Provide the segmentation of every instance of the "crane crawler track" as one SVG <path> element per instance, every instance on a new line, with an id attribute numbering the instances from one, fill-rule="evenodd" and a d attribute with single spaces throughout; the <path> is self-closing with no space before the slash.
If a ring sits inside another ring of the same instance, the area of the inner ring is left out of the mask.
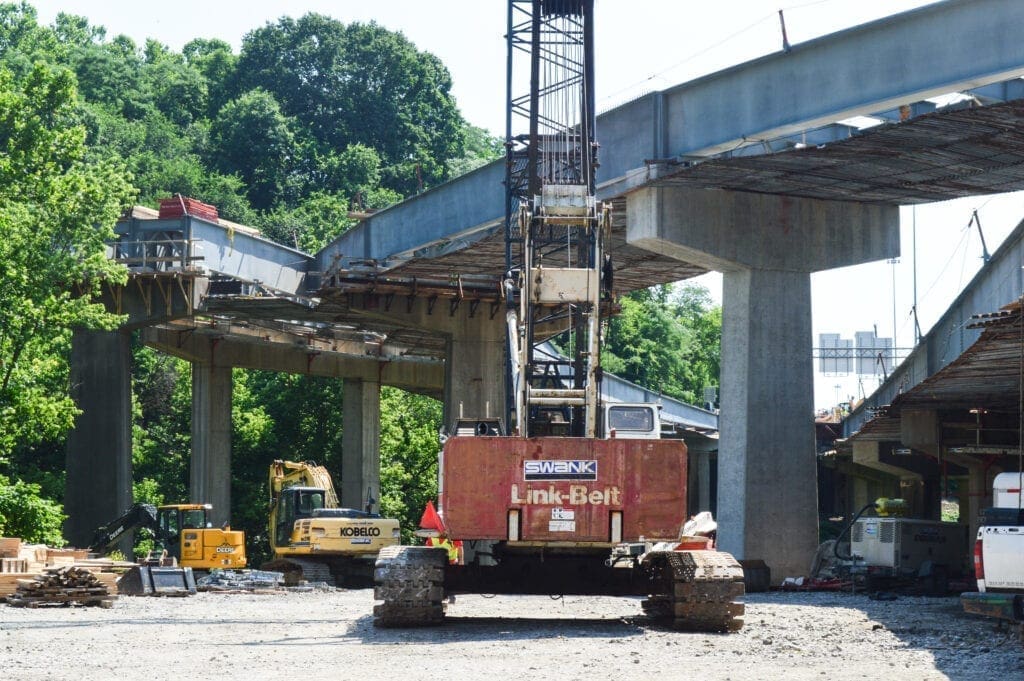
<path id="1" fill-rule="evenodd" d="M 675 629 L 703 632 L 735 632 L 743 627 L 744 604 L 738 601 L 744 594 L 743 571 L 741 566 L 730 554 L 716 551 L 657 551 L 648 553 L 643 560 L 651 575 L 655 591 L 641 603 L 643 610 L 649 618 L 669 623 Z"/>
<path id="2" fill-rule="evenodd" d="M 442 548 L 401 546 L 388 546 L 379 551 L 374 574 L 375 581 L 374 598 L 380 602 L 374 606 L 374 625 L 380 627 L 413 627 L 439 625 L 444 619 L 444 574 L 448 559 L 448 552 Z"/>

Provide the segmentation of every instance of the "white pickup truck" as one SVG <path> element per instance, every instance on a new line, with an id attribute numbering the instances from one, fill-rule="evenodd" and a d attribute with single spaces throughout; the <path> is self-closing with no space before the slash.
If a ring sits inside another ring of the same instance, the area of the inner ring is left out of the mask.
<path id="1" fill-rule="evenodd" d="M 966 612 L 991 616 L 1020 623 L 1022 641 L 1024 641 L 1024 507 L 1022 507 L 1021 488 L 1024 481 L 1024 472 L 997 474 L 993 484 L 993 507 L 983 510 L 974 549 L 974 564 L 978 591 L 961 594 L 961 602 Z"/>

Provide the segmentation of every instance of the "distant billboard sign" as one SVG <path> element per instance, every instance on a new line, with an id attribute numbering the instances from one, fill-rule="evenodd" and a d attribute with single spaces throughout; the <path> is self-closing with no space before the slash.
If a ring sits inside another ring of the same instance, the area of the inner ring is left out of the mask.
<path id="1" fill-rule="evenodd" d="M 853 342 L 849 339 L 842 339 L 839 334 L 831 333 L 821 333 L 819 337 L 819 369 L 822 374 L 849 374 L 852 370 L 852 351 Z"/>
<path id="2" fill-rule="evenodd" d="M 855 338 L 857 362 L 857 374 L 864 375 L 870 375 L 886 373 L 892 370 L 893 344 L 892 338 L 880 338 L 872 331 L 861 331 L 855 333 Z"/>

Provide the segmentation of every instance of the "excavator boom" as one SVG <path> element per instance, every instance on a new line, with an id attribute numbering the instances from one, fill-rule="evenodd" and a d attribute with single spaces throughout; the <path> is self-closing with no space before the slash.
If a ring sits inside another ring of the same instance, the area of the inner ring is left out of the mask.
<path id="1" fill-rule="evenodd" d="M 158 533 L 157 509 L 154 505 L 145 503 L 137 503 L 116 519 L 96 530 L 89 550 L 98 553 L 108 553 L 125 534 L 134 530 L 145 528 Z"/>

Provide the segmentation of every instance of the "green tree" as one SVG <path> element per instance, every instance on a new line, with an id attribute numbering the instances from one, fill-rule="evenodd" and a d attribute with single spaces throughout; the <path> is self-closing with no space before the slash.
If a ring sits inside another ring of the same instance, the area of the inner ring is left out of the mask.
<path id="1" fill-rule="evenodd" d="M 205 116 L 208 104 L 208 89 L 206 77 L 200 70 L 186 62 L 182 55 L 173 52 L 157 41 L 149 40 L 146 45 L 143 74 L 153 95 L 154 104 L 165 116 L 179 126 L 184 127 L 196 120 Z"/>
<path id="2" fill-rule="evenodd" d="M 674 289 L 670 302 L 674 316 L 689 332 L 687 336 L 689 342 L 683 349 L 683 358 L 685 365 L 686 387 L 684 391 L 687 401 L 696 404 L 703 403 L 703 387 L 719 386 L 721 362 L 722 308 L 713 304 L 706 288 L 693 285 L 685 285 Z"/>
<path id="3" fill-rule="evenodd" d="M 29 73 L 36 62 L 51 62 L 63 55 L 66 49 L 53 32 L 38 25 L 36 10 L 25 1 L 18 3 L 0 3 L 0 67 L 4 67 L 19 77 L 23 77 Z"/>
<path id="4" fill-rule="evenodd" d="M 462 156 L 462 119 L 450 93 L 451 77 L 444 65 L 432 54 L 419 52 L 401 33 L 391 32 L 374 23 L 345 25 L 326 16 L 310 13 L 297 20 L 286 17 L 246 35 L 237 67 L 236 93 L 260 87 L 272 93 L 282 105 L 286 114 L 297 119 L 321 148 L 341 150 L 356 142 L 373 148 L 381 157 L 383 185 L 407 195 L 447 178 L 446 160 Z"/>
<path id="5" fill-rule="evenodd" d="M 440 447 L 438 436 L 442 418 L 442 406 L 440 401 L 385 386 L 381 392 L 381 488 L 380 511 L 382 515 L 399 519 L 404 543 L 411 543 L 427 501 L 437 501 L 438 456 Z"/>
<path id="6" fill-rule="evenodd" d="M 13 481 L 0 474 L 0 536 L 21 537 L 26 543 L 44 543 L 50 546 L 63 546 L 65 542 L 61 533 L 61 527 L 65 517 L 61 505 L 42 497 L 38 485 L 17 480 Z"/>
<path id="7" fill-rule="evenodd" d="M 4 237 L 0 242 L 0 457 L 8 454 L 16 443 L 31 443 L 54 437 L 69 429 L 77 412 L 68 394 L 66 356 L 72 327 L 111 329 L 120 321 L 92 299 L 104 281 L 125 283 L 126 269 L 106 258 L 105 241 L 113 238 L 112 225 L 129 204 L 133 193 L 124 169 L 109 161 L 86 163 L 85 128 L 77 124 L 73 74 L 38 64 L 24 79 L 16 80 L 9 71 L 0 70 L 0 232 Z"/>
<path id="8" fill-rule="evenodd" d="M 463 128 L 464 152 L 461 157 L 450 159 L 448 163 L 450 176 L 455 177 L 459 176 L 502 157 L 504 153 L 504 141 L 501 137 L 493 136 L 485 129 L 466 123 Z"/>
<path id="9" fill-rule="evenodd" d="M 708 292 L 701 287 L 685 286 L 676 290 L 668 285 L 634 292 L 622 298 L 620 315 L 612 319 L 607 330 L 605 347 L 602 353 L 602 366 L 606 370 L 650 389 L 692 404 L 702 404 L 704 387 L 718 384 L 721 327 L 721 309 L 712 306 Z"/>
<path id="10" fill-rule="evenodd" d="M 148 501 L 152 503 L 179 503 L 188 499 L 189 469 L 191 453 L 191 384 L 189 363 L 137 345 L 133 349 L 133 474 L 136 482 L 133 489 L 136 501 Z"/>
<path id="11" fill-rule="evenodd" d="M 187 63 L 197 69 L 205 77 L 208 94 L 206 118 L 213 119 L 230 97 L 229 93 L 235 76 L 238 58 L 233 52 L 229 44 L 220 39 L 196 39 L 185 44 L 182 53 Z"/>
<path id="12" fill-rule="evenodd" d="M 231 515 L 233 527 L 245 531 L 247 554 L 251 564 L 257 566 L 271 557 L 267 533 L 269 488 L 267 471 L 272 460 L 277 458 L 275 424 L 258 392 L 253 387 L 259 383 L 257 372 L 235 369 L 233 373 L 232 416 L 232 502 Z"/>
<path id="13" fill-rule="evenodd" d="M 145 78 L 143 60 L 134 42 L 126 36 L 118 35 L 111 42 L 75 44 L 70 47 L 68 65 L 75 71 L 79 91 L 87 101 L 103 103 L 110 106 L 128 119 L 141 119 L 154 110 L 153 95 L 149 80 Z"/>
<path id="14" fill-rule="evenodd" d="M 52 33 L 59 43 L 66 46 L 83 47 L 102 42 L 107 34 L 104 28 L 91 26 L 86 17 L 59 12 L 55 20 Z"/>
<path id="15" fill-rule="evenodd" d="M 263 234 L 283 244 L 309 252 L 316 252 L 325 246 L 334 238 L 355 224 L 355 220 L 348 217 L 348 200 L 341 196 L 324 193 L 316 193 L 306 199 L 294 210 L 281 206 L 274 210 L 264 214 L 259 221 Z"/>
<path id="16" fill-rule="evenodd" d="M 290 169 L 295 162 L 296 144 L 288 118 L 284 116 L 274 96 L 265 90 L 257 89 L 245 93 L 225 105 L 212 123 L 209 156 L 211 165 L 226 174 L 237 174 L 247 186 L 249 199 L 254 208 L 263 209 L 272 207 L 285 191 Z"/>

